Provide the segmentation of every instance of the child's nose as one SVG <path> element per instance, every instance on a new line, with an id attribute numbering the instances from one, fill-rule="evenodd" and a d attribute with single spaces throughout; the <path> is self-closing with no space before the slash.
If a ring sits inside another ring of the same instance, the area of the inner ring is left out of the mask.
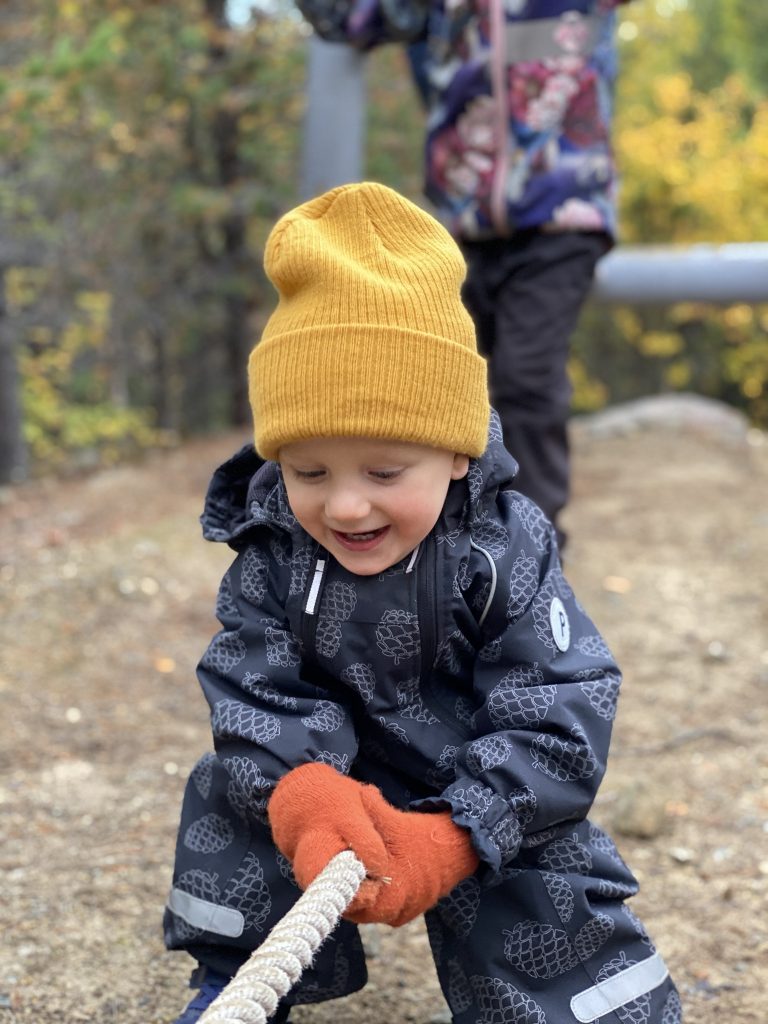
<path id="1" fill-rule="evenodd" d="M 339 526 L 349 525 L 361 522 L 370 513 L 370 503 L 363 493 L 352 488 L 336 488 L 326 496 L 325 510 L 327 518 L 333 523 Z"/>

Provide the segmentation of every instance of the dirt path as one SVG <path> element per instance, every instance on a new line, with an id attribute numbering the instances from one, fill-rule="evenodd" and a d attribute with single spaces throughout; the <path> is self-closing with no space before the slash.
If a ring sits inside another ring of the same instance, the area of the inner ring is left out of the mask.
<path id="1" fill-rule="evenodd" d="M 1 892 L 0 1024 L 165 1024 L 184 1005 L 188 961 L 164 952 L 159 929 L 184 778 L 200 752 L 209 746 L 206 709 L 194 678 L 194 665 L 214 629 L 213 596 L 229 553 L 200 540 L 196 521 L 210 470 L 241 442 L 232 436 L 185 447 L 143 464 L 74 482 L 37 484 L 5 494 L 0 508 L 0 711 L 4 725 L 0 761 Z M 614 835 L 644 886 L 633 907 L 647 922 L 681 987 L 688 1024 L 764 1024 L 768 981 L 768 515 L 768 445 L 725 444 L 706 434 L 661 430 L 596 441 L 581 433 L 576 442 L 576 491 L 568 520 L 573 539 L 565 572 L 623 664 L 626 677 L 610 768 L 594 814 Z M 420 923 L 399 931 L 379 930 L 368 989 L 348 1000 L 295 1012 L 296 1024 L 377 1024 L 385 1020 L 425 1023 L 443 1007 Z"/>

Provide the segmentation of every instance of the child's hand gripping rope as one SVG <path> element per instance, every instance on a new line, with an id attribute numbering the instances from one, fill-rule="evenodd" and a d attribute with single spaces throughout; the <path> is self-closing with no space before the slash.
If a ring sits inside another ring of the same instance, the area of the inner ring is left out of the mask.
<path id="1" fill-rule="evenodd" d="M 199 1024 L 266 1024 L 342 915 L 359 923 L 378 922 L 399 926 L 428 909 L 478 866 L 467 832 L 452 823 L 449 813 L 430 814 L 401 811 L 391 806 L 374 786 L 361 784 L 324 765 L 311 763 L 289 772 L 275 789 L 268 811 L 276 844 L 292 862 L 297 880 L 305 892 L 238 972 L 234 979 L 201 1017 Z"/>
<path id="2" fill-rule="evenodd" d="M 479 862 L 467 831 L 453 823 L 449 812 L 428 813 L 400 810 L 389 804 L 375 786 L 362 784 L 323 764 L 313 763 L 293 769 L 278 783 L 267 809 L 275 843 L 291 862 L 298 884 L 305 889 L 335 854 L 350 849 L 366 867 L 367 876 L 343 917 L 358 923 L 379 922 L 399 927 L 426 911 L 476 869 Z"/>

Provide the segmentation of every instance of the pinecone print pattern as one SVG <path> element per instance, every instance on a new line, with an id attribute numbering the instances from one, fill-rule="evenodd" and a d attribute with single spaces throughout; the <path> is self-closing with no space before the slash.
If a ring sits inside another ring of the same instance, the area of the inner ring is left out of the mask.
<path id="1" fill-rule="evenodd" d="M 559 737 L 547 734 L 539 734 L 532 743 L 532 766 L 558 782 L 567 782 L 590 778 L 597 771 L 598 765 L 589 745 L 586 735 L 580 727 L 574 724 L 570 733 L 571 740 L 564 740 Z"/>
<path id="2" fill-rule="evenodd" d="M 449 977 L 448 984 L 448 1002 L 454 1014 L 461 1013 L 468 1009 L 472 1002 L 472 993 L 468 978 L 458 959 L 450 959 L 447 964 Z"/>
<path id="3" fill-rule="evenodd" d="M 522 836 L 519 822 L 510 816 L 495 823 L 488 836 L 489 842 L 500 854 L 503 858 L 515 855 L 519 848 Z"/>
<path id="4" fill-rule="evenodd" d="M 220 585 L 216 600 L 215 614 L 222 623 L 230 623 L 235 622 L 239 619 L 239 614 L 232 595 L 231 577 L 228 571 L 223 578 Z"/>
<path id="5" fill-rule="evenodd" d="M 318 763 L 328 764 L 341 774 L 349 774 L 351 766 L 348 754 L 340 754 L 336 752 L 326 751 L 320 751 L 314 759 Z"/>
<path id="6" fill-rule="evenodd" d="M 452 796 L 461 806 L 462 812 L 470 817 L 480 820 L 487 814 L 493 803 L 493 794 L 490 789 L 478 783 L 472 783 L 467 786 L 456 787 L 452 792 Z"/>
<path id="7" fill-rule="evenodd" d="M 509 548 L 509 537 L 503 526 L 498 521 L 482 515 L 470 523 L 470 535 L 473 542 L 489 554 L 494 561 L 501 559 Z"/>
<path id="8" fill-rule="evenodd" d="M 260 932 L 265 921 L 269 915 L 272 903 L 268 887 L 265 882 L 263 869 L 253 852 L 248 852 L 225 890 L 223 901 L 225 905 L 240 911 L 243 915 L 245 929 Z"/>
<path id="9" fill-rule="evenodd" d="M 529 667 L 516 667 L 506 674 L 490 692 L 487 704 L 489 716 L 498 729 L 524 729 L 541 722 L 546 716 L 555 699 L 556 687 L 549 685 L 543 685 L 543 674 L 536 664 Z"/>
<path id="10" fill-rule="evenodd" d="M 419 690 L 419 678 L 413 678 L 402 682 L 397 685 L 397 694 L 398 712 L 401 717 L 422 723 L 432 725 L 437 724 L 438 720 L 424 705 Z"/>
<path id="11" fill-rule="evenodd" d="M 530 920 L 522 921 L 511 931 L 503 931 L 506 937 L 504 950 L 507 960 L 517 969 L 534 978 L 548 980 L 565 973 L 581 962 L 587 960 L 607 941 L 613 930 L 613 921 L 605 915 L 599 914 L 581 928 L 572 943 L 566 931 L 546 924 Z"/>
<path id="12" fill-rule="evenodd" d="M 219 903 L 221 894 L 218 885 L 218 874 L 211 874 L 198 869 L 191 869 L 180 875 L 176 883 L 177 888 L 193 896 L 211 903 Z M 175 932 L 182 941 L 187 941 L 202 934 L 202 930 L 189 924 L 180 917 L 174 914 Z"/>
<path id="13" fill-rule="evenodd" d="M 645 993 L 637 999 L 618 1007 L 615 1012 L 623 1024 L 646 1024 L 650 1017 L 651 999 L 651 993 Z M 637 961 L 629 961 L 625 954 L 621 952 L 620 956 L 610 961 L 601 968 L 597 975 L 597 981 L 602 982 L 634 965 Z"/>
<path id="14" fill-rule="evenodd" d="M 377 720 L 382 727 L 388 732 L 397 738 L 399 742 L 405 745 L 409 745 L 410 741 L 406 731 L 398 724 L 394 722 L 387 722 L 386 718 L 378 715 Z"/>
<path id="15" fill-rule="evenodd" d="M 265 629 L 266 649 L 267 659 L 270 665 L 285 668 L 296 667 L 300 662 L 299 648 L 295 638 L 283 628 L 268 625 Z"/>
<path id="16" fill-rule="evenodd" d="M 493 445 L 503 445 L 503 430 L 499 416 L 495 409 L 492 409 L 490 414 L 488 434 L 488 445 L 489 449 Z"/>
<path id="17" fill-rule="evenodd" d="M 302 725 L 315 732 L 328 733 L 337 731 L 343 724 L 346 716 L 339 706 L 330 701 L 320 699 L 316 702 L 310 715 L 301 719 Z"/>
<path id="18" fill-rule="evenodd" d="M 482 492 L 483 484 L 483 480 L 482 471 L 479 465 L 475 460 L 471 460 L 467 476 L 467 481 L 470 499 L 472 503 L 476 502 Z"/>
<path id="19" fill-rule="evenodd" d="M 215 635 L 202 658 L 202 665 L 224 676 L 246 658 L 246 646 L 237 632 L 223 631 Z"/>
<path id="20" fill-rule="evenodd" d="M 574 908 L 574 894 L 572 888 L 565 878 L 556 874 L 547 871 L 541 873 L 542 880 L 560 919 L 564 923 L 568 923 L 572 916 Z"/>
<path id="21" fill-rule="evenodd" d="M 517 924 L 512 931 L 504 930 L 505 939 L 504 952 L 509 963 L 518 970 L 537 979 L 551 979 L 565 973 L 579 963 L 576 951 L 566 932 L 549 925 L 530 920 L 526 920 Z"/>
<path id="22" fill-rule="evenodd" d="M 482 737 L 472 742 L 468 747 L 466 757 L 467 765 L 471 772 L 476 775 L 497 767 L 504 763 L 512 753 L 512 748 L 506 737 L 500 734 Z"/>
<path id="23" fill-rule="evenodd" d="M 502 652 L 502 642 L 500 637 L 496 637 L 478 651 L 478 657 L 481 662 L 492 664 L 496 663 L 500 660 Z"/>
<path id="24" fill-rule="evenodd" d="M 449 894 L 438 902 L 437 910 L 443 923 L 455 934 L 463 938 L 469 935 L 476 921 L 480 901 L 481 891 L 480 883 L 474 877 L 470 876 L 457 885 Z"/>
<path id="25" fill-rule="evenodd" d="M 524 829 L 533 821 L 537 808 L 537 800 L 535 792 L 528 786 L 522 786 L 511 790 L 507 799 L 509 805 L 513 810 L 522 829 Z M 537 836 L 543 833 L 536 833 Z"/>
<path id="26" fill-rule="evenodd" d="M 602 637 L 598 635 L 592 635 L 579 638 L 576 644 L 577 649 L 583 656 L 597 658 L 603 660 L 612 660 L 612 656 L 610 651 Z"/>
<path id="27" fill-rule="evenodd" d="M 661 1024 L 681 1024 L 682 1020 L 682 1008 L 680 999 L 678 993 L 673 990 L 666 999 L 663 1010 Z"/>
<path id="28" fill-rule="evenodd" d="M 354 611 L 357 601 L 356 591 L 352 584 L 334 580 L 325 587 L 321 602 L 316 637 L 317 648 L 322 657 L 331 658 L 335 656 L 341 644 L 342 636 L 340 622 L 347 621 Z"/>
<path id="29" fill-rule="evenodd" d="M 190 777 L 198 793 L 203 799 L 207 799 L 210 793 L 213 776 L 213 765 L 216 760 L 215 754 L 208 752 L 197 762 L 192 771 Z"/>
<path id="30" fill-rule="evenodd" d="M 186 830 L 183 841 L 185 846 L 192 851 L 203 854 L 219 853 L 230 845 L 234 838 L 234 829 L 228 820 L 214 813 L 209 813 L 191 824 Z"/>
<path id="31" fill-rule="evenodd" d="M 386 656 L 392 658 L 396 666 L 404 659 L 417 657 L 420 649 L 418 623 L 417 616 L 413 613 L 401 610 L 392 609 L 384 612 L 376 630 L 377 645 L 380 651 Z"/>
<path id="32" fill-rule="evenodd" d="M 246 551 L 242 561 L 241 574 L 241 590 L 244 597 L 253 604 L 258 606 L 263 602 L 267 589 L 268 564 L 266 560 L 256 547 L 249 547 Z"/>
<path id="33" fill-rule="evenodd" d="M 298 883 L 296 882 L 291 863 L 281 852 L 275 848 L 275 857 L 279 872 L 282 878 L 296 886 L 298 889 Z"/>
<path id="34" fill-rule="evenodd" d="M 558 874 L 577 874 L 584 875 L 588 874 L 592 866 L 593 860 L 592 855 L 588 849 L 575 838 L 564 838 L 553 841 L 539 853 L 539 866 Z"/>
<path id="35" fill-rule="evenodd" d="M 446 670 L 451 675 L 459 675 L 461 668 L 461 664 L 457 655 L 453 642 L 454 637 L 446 637 L 438 646 L 435 659 L 435 665 L 439 668 Z"/>
<path id="36" fill-rule="evenodd" d="M 269 544 L 271 554 L 277 564 L 281 566 L 289 566 L 291 563 L 291 542 L 289 537 L 283 534 L 279 534 L 272 537 Z"/>
<path id="37" fill-rule="evenodd" d="M 338 653 L 342 640 L 342 631 L 339 622 L 327 619 L 322 619 L 318 621 L 315 637 L 316 648 L 319 655 L 328 659 L 332 658 Z"/>
<path id="38" fill-rule="evenodd" d="M 550 618 L 550 611 L 554 598 L 560 596 L 557 586 L 558 578 L 561 574 L 556 570 L 551 570 L 546 576 L 531 605 L 534 630 L 539 641 L 549 650 L 554 652 L 557 648 L 553 634 Z"/>
<path id="39" fill-rule="evenodd" d="M 290 563 L 291 575 L 289 590 L 290 596 L 295 596 L 304 592 L 306 586 L 312 559 L 312 553 L 310 547 L 302 547 L 293 556 Z"/>
<path id="40" fill-rule="evenodd" d="M 632 925 L 641 940 L 649 949 L 652 954 L 656 952 L 655 945 L 649 935 L 643 924 L 629 906 L 622 904 L 621 909 Z"/>
<path id="41" fill-rule="evenodd" d="M 470 980 L 480 1014 L 476 1024 L 547 1024 L 546 1016 L 541 1006 L 531 997 L 501 979 L 473 975 Z"/>
<path id="42" fill-rule="evenodd" d="M 601 879 L 598 883 L 598 892 L 601 897 L 612 899 L 619 899 L 623 900 L 636 894 L 638 890 L 638 886 Z"/>
<path id="43" fill-rule="evenodd" d="M 354 663 L 342 671 L 341 676 L 342 680 L 351 686 L 359 695 L 365 704 L 369 704 L 374 697 L 376 685 L 375 673 L 371 665 L 364 663 Z"/>
<path id="44" fill-rule="evenodd" d="M 457 760 L 458 748 L 454 745 L 446 745 L 441 752 L 434 766 L 427 771 L 426 776 L 427 782 L 431 785 L 442 788 L 449 779 L 453 778 Z"/>
<path id="45" fill-rule="evenodd" d="M 255 813 L 257 817 L 263 817 L 266 813 L 266 808 L 272 787 L 256 763 L 250 759 L 240 756 L 227 758 L 223 763 L 231 778 L 227 791 L 229 803 L 240 817 L 247 819 L 250 813 Z"/>
<path id="46" fill-rule="evenodd" d="M 214 707 L 211 722 L 214 735 L 220 737 L 232 736 L 239 737 L 258 743 L 267 743 L 279 736 L 281 729 L 280 720 L 275 715 L 253 708 L 235 700 L 223 700 L 216 703 Z"/>
<path id="47" fill-rule="evenodd" d="M 513 563 L 509 581 L 510 591 L 507 607 L 507 616 L 510 623 L 516 622 L 523 614 L 535 596 L 538 585 L 538 568 L 536 560 L 533 556 L 527 556 L 522 550 Z"/>
<path id="48" fill-rule="evenodd" d="M 585 961 L 595 954 L 605 943 L 613 932 L 615 926 L 613 920 L 605 914 L 599 913 L 580 929 L 575 938 L 574 943 L 579 959 Z"/>
<path id="49" fill-rule="evenodd" d="M 469 572 L 469 560 L 466 558 L 462 558 L 459 564 L 455 581 L 458 586 L 460 593 L 463 593 L 469 589 L 472 581 Z"/>
<path id="50" fill-rule="evenodd" d="M 616 716 L 618 698 L 621 680 L 619 676 L 609 672 L 601 681 L 580 682 L 579 686 L 597 715 L 607 721 L 613 721 Z"/>
<path id="51" fill-rule="evenodd" d="M 472 607 L 479 617 L 484 612 L 489 600 L 491 592 L 491 584 L 488 580 L 480 589 L 472 600 Z"/>
<path id="52" fill-rule="evenodd" d="M 545 552 L 550 529 L 544 513 L 534 504 L 520 495 L 513 495 L 511 499 L 512 507 L 523 529 L 539 552 Z"/>
<path id="53" fill-rule="evenodd" d="M 435 964 L 438 966 L 442 963 L 444 948 L 444 931 L 439 919 L 438 913 L 434 910 L 428 912 L 425 916 L 426 928 L 430 947 Z"/>
<path id="54" fill-rule="evenodd" d="M 293 711 L 297 708 L 298 703 L 295 697 L 288 695 L 282 695 L 277 688 L 272 685 L 267 677 L 259 673 L 246 672 L 241 684 L 243 689 L 267 704 L 277 707 L 283 707 Z"/>
<path id="55" fill-rule="evenodd" d="M 471 726 L 473 717 L 473 708 L 472 704 L 468 698 L 460 697 L 456 699 L 454 706 L 454 714 L 459 722 L 467 726 Z"/>
<path id="56" fill-rule="evenodd" d="M 589 834 L 589 842 L 592 847 L 602 853 L 607 855 L 616 863 L 623 867 L 625 866 L 624 862 L 612 838 L 600 828 L 592 823 L 590 823 Z"/>

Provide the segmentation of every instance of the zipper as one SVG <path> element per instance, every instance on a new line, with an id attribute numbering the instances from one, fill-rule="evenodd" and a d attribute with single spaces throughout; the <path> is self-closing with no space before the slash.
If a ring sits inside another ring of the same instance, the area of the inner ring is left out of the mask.
<path id="1" fill-rule="evenodd" d="M 429 536 L 423 543 L 423 555 L 417 568 L 417 618 L 419 627 L 421 648 L 420 677 L 420 692 L 425 705 L 441 722 L 454 730 L 460 739 L 468 738 L 469 733 L 466 726 L 457 718 L 455 710 L 440 694 L 433 669 L 437 651 L 439 631 L 437 595 L 439 591 L 437 584 L 437 546 L 434 536 Z"/>
<path id="2" fill-rule="evenodd" d="M 318 620 L 318 611 L 321 593 L 328 561 L 328 555 L 322 550 L 315 559 L 306 594 L 302 611 L 301 628 L 301 638 L 305 656 L 314 656 L 316 635 Z"/>
<path id="3" fill-rule="evenodd" d="M 437 635 L 438 631 L 436 589 L 436 545 L 434 537 L 430 535 L 423 543 L 423 554 L 417 569 L 417 616 L 420 639 L 420 680 L 423 688 L 430 684 L 433 667 L 437 651 Z"/>

